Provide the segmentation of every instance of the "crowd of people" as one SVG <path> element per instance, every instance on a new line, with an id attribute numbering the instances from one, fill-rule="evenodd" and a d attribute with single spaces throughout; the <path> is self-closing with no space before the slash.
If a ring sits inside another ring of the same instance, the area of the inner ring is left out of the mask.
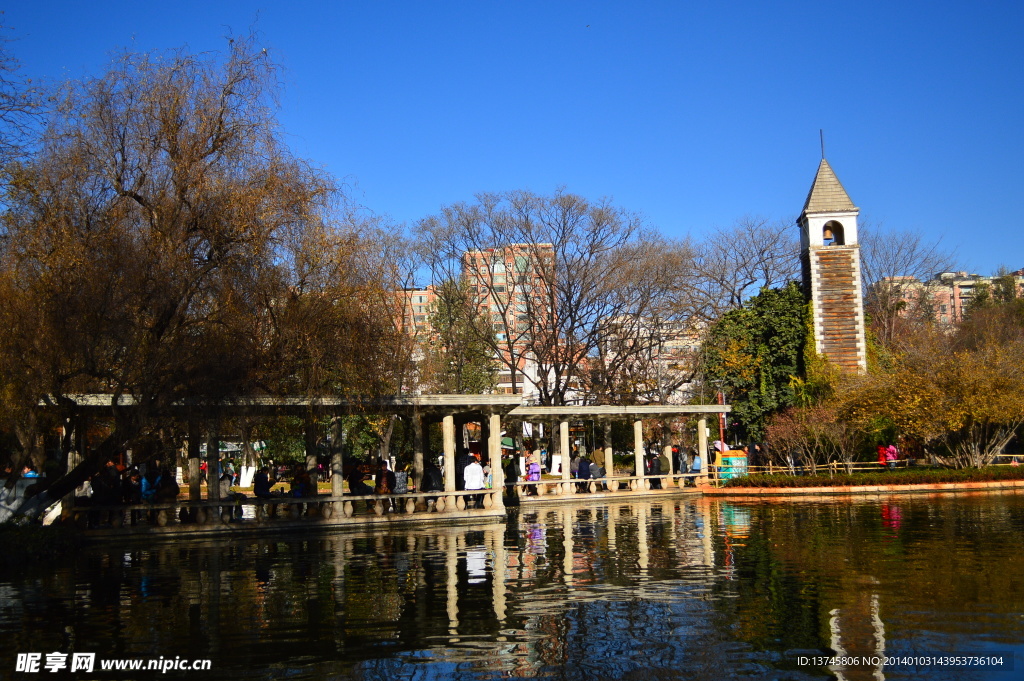
<path id="1" fill-rule="evenodd" d="M 97 511 L 90 514 L 90 525 L 108 524 L 114 512 L 110 507 L 121 505 L 166 504 L 176 502 L 182 492 L 175 471 L 156 460 L 126 467 L 110 460 L 81 488 L 79 504 L 97 506 Z M 443 458 L 426 460 L 418 491 L 413 487 L 411 463 L 396 471 L 392 462 L 387 459 L 352 463 L 346 467 L 345 476 L 349 495 L 366 497 L 387 496 L 386 510 L 395 510 L 393 495 L 410 491 L 443 492 L 445 487 L 441 465 Z M 317 480 L 325 479 L 321 469 L 309 470 L 303 463 L 271 465 L 258 467 L 252 480 L 252 498 L 267 501 L 315 497 Z M 454 487 L 457 491 L 478 492 L 464 496 L 468 507 L 483 508 L 485 491 L 493 486 L 494 479 L 489 460 L 479 453 L 463 449 L 456 456 L 454 463 Z M 510 451 L 503 452 L 502 469 L 507 494 L 514 495 L 518 481 L 537 483 L 552 463 L 546 449 L 539 453 L 518 457 Z M 233 519 L 240 519 L 242 503 L 247 497 L 245 492 L 239 491 L 240 475 L 233 461 L 225 460 L 218 465 L 217 490 L 224 511 Z M 652 488 L 660 487 L 659 476 L 668 472 L 670 466 L 677 472 L 701 472 L 701 456 L 679 456 L 679 448 L 673 448 L 672 461 L 664 454 L 653 452 L 645 455 L 643 475 L 652 476 Z M 581 493 L 589 492 L 595 480 L 598 490 L 606 489 L 606 469 L 575 446 L 568 463 L 571 478 Z M 210 471 L 204 459 L 200 468 L 200 482 L 204 484 Z M 146 509 L 132 509 L 131 522 L 137 522 Z M 527 485 L 520 493 L 538 495 L 537 485 Z M 427 503 L 436 501 L 437 497 L 425 497 Z M 189 520 L 186 513 L 182 512 L 182 520 Z M 369 508 L 375 502 L 368 500 Z"/>
<path id="2" fill-rule="evenodd" d="M 78 503 L 97 507 L 89 516 L 89 525 L 94 526 L 109 524 L 117 511 L 109 508 L 122 505 L 137 505 L 145 503 L 160 504 L 175 502 L 180 494 L 180 488 L 175 474 L 158 460 L 128 467 L 119 466 L 111 459 L 107 459 L 102 467 L 82 488 Z M 129 516 L 129 522 L 134 525 L 140 521 L 143 513 L 136 508 Z"/>

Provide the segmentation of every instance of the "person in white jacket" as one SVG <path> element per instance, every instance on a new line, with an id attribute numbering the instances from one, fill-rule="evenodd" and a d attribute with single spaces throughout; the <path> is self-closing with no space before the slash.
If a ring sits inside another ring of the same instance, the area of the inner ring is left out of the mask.
<path id="1" fill-rule="evenodd" d="M 485 488 L 485 479 L 483 470 L 479 460 L 479 455 L 474 455 L 464 470 L 463 474 L 464 478 L 464 490 L 481 490 Z M 470 496 L 473 500 L 476 508 L 483 508 L 483 494 Z"/>

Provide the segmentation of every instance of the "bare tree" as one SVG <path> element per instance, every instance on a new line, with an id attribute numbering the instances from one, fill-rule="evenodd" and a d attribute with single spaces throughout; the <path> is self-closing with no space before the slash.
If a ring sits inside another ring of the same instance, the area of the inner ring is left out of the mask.
<path id="1" fill-rule="evenodd" d="M 494 336 L 489 315 L 480 312 L 465 280 L 441 282 L 436 288 L 436 297 L 430 312 L 431 335 L 423 343 L 422 378 L 425 386 L 433 392 L 452 394 L 481 394 L 493 391 L 496 386 L 497 363 L 494 358 Z"/>
<path id="2" fill-rule="evenodd" d="M 709 323 L 719 319 L 725 312 L 742 307 L 748 299 L 765 287 L 773 288 L 800 278 L 799 244 L 795 226 L 785 221 L 772 221 L 762 218 L 743 218 L 732 227 L 713 231 L 701 242 L 690 244 L 688 251 L 692 251 L 692 260 L 679 262 L 686 275 L 684 284 L 677 292 L 677 306 L 686 311 L 687 316 Z"/>
<path id="3" fill-rule="evenodd" d="M 879 341 L 884 347 L 890 347 L 909 325 L 934 322 L 935 314 L 928 282 L 939 273 L 953 270 L 955 263 L 954 256 L 942 247 L 941 240 L 929 241 L 919 232 L 894 230 L 862 226 L 860 230 L 862 281 L 864 288 L 865 310 L 871 321 L 871 327 Z"/>
<path id="4" fill-rule="evenodd" d="M 644 227 L 640 218 L 604 200 L 593 202 L 561 190 L 547 197 L 523 191 L 478 195 L 476 202 L 455 204 L 420 222 L 417 229 L 436 280 L 464 279 L 475 293 L 478 310 L 490 316 L 493 352 L 508 370 L 514 386 L 521 385 L 527 360 L 535 362 L 536 372 L 531 376 L 542 404 L 561 404 L 582 398 L 589 368 L 604 356 L 612 338 L 645 327 L 637 321 L 670 313 L 666 299 L 676 270 L 666 267 L 660 240 Z M 636 353 L 651 341 L 638 337 L 635 343 L 619 345 Z"/>
<path id="5" fill-rule="evenodd" d="M 37 155 L 11 167 L 0 247 L 0 288 L 6 302 L 0 337 L 1 372 L 10 414 L 31 415 L 44 400 L 65 419 L 75 415 L 77 392 L 110 394 L 110 435 L 78 472 L 53 485 L 51 495 L 58 498 L 78 484 L 100 461 L 166 421 L 172 406 L 186 398 L 228 399 L 257 390 L 311 394 L 345 391 L 364 393 L 392 384 L 391 328 L 380 239 L 368 238 L 370 229 L 336 213 L 338 192 L 332 179 L 285 149 L 274 114 L 276 72 L 267 52 L 244 40 L 233 40 L 225 55 L 124 55 L 105 76 L 63 87 Z M 121 407 L 121 396 L 132 397 L 132 408 Z"/>
<path id="6" fill-rule="evenodd" d="M 21 63 L 10 50 L 11 39 L 6 27 L 0 26 L 0 168 L 24 154 L 33 139 L 34 128 L 43 110 L 45 101 L 41 87 L 22 75 Z"/>

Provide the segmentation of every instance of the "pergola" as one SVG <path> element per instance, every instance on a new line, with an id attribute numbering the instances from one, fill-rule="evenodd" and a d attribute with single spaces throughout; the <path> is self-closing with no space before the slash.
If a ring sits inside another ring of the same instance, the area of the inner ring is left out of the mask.
<path id="1" fill-rule="evenodd" d="M 360 399 L 327 397 L 296 397 L 248 396 L 227 400 L 212 401 L 195 399 L 175 403 L 170 409 L 189 423 L 189 451 L 190 499 L 200 500 L 201 422 L 208 422 L 207 454 L 209 470 L 216 471 L 219 465 L 219 435 L 216 431 L 219 419 L 235 416 L 297 416 L 306 419 L 305 435 L 307 460 L 314 455 L 315 439 L 313 421 L 316 417 L 358 414 L 395 414 L 407 418 L 413 426 L 414 479 L 418 482 L 423 476 L 426 429 L 431 422 L 441 422 L 442 430 L 445 492 L 455 491 L 456 425 L 475 421 L 480 422 L 492 471 L 501 472 L 501 417 L 522 404 L 520 397 L 512 395 L 419 395 Z M 112 408 L 112 396 L 103 394 L 70 395 L 82 417 L 107 412 Z M 341 451 L 332 455 L 332 496 L 342 496 L 343 483 Z M 219 499 L 219 486 L 214 474 L 207 479 L 207 499 Z M 117 407 L 130 409 L 136 404 L 132 396 L 120 396 Z"/>
<path id="2" fill-rule="evenodd" d="M 613 471 L 610 423 L 614 420 L 632 420 L 634 432 L 634 450 L 637 475 L 643 470 L 644 451 L 642 425 L 643 419 L 699 416 L 698 451 L 707 452 L 707 415 L 729 413 L 730 405 L 553 406 L 523 405 L 521 397 L 514 395 L 445 395 L 441 394 L 360 399 L 324 397 L 288 397 L 254 396 L 214 401 L 195 399 L 175 403 L 169 410 L 189 422 L 190 499 L 195 500 L 202 498 L 199 480 L 201 423 L 207 421 L 209 470 L 216 471 L 219 464 L 219 435 L 216 431 L 218 421 L 224 417 L 286 415 L 303 417 L 306 421 L 306 444 L 307 458 L 314 453 L 315 437 L 312 424 L 317 417 L 356 414 L 395 414 L 407 418 L 413 426 L 413 475 L 417 483 L 422 479 L 426 446 L 425 434 L 430 423 L 441 422 L 445 492 L 455 492 L 456 433 L 458 426 L 479 421 L 493 477 L 494 506 L 500 508 L 502 504 L 500 491 L 504 485 L 501 457 L 502 417 L 525 422 L 558 422 L 559 450 L 567 458 L 569 450 L 569 425 L 571 420 L 590 419 L 605 423 L 604 456 L 606 470 Z M 82 416 L 110 411 L 113 396 L 103 394 L 71 395 Z M 343 495 L 342 454 L 336 451 L 332 458 L 332 497 Z M 219 488 L 215 475 L 209 475 L 207 499 L 219 499 Z M 131 408 L 136 404 L 131 396 L 121 396 L 118 402 L 120 408 Z M 561 470 L 562 482 L 569 482 L 569 466 L 562 465 Z"/>
<path id="3" fill-rule="evenodd" d="M 604 448 L 604 466 L 607 471 L 613 470 L 613 455 L 610 433 L 610 425 L 612 420 L 629 420 L 633 421 L 635 468 L 638 476 L 643 469 L 644 448 L 642 426 L 644 418 L 672 418 L 682 416 L 698 416 L 698 452 L 707 452 L 707 415 L 730 413 L 731 405 L 658 405 L 619 406 L 518 406 L 508 414 L 526 420 L 534 419 L 557 420 L 559 424 L 559 448 L 562 453 L 569 452 L 569 422 L 574 419 L 585 418 L 604 422 L 605 427 Z M 562 465 L 561 470 L 563 482 L 569 482 L 569 466 Z M 666 446 L 665 455 L 670 454 L 670 447 Z M 673 474 L 673 470 L 664 473 Z M 673 457 L 668 456 L 670 463 Z"/>

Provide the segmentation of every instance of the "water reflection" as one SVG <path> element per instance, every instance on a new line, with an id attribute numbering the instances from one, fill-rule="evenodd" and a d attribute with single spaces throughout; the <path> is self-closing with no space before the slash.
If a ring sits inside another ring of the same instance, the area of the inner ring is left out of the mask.
<path id="1" fill-rule="evenodd" d="M 691 500 L 530 508 L 503 524 L 372 535 L 269 536 L 262 540 L 92 547 L 52 574 L 0 579 L 0 660 L 12 661 L 17 651 L 94 651 L 101 657 L 184 657 L 213 659 L 214 671 L 206 678 L 409 678 L 720 678 L 751 677 L 872 679 L 921 677 L 920 671 L 887 668 L 798 665 L 798 656 L 833 651 L 849 655 L 1005 651 L 1022 649 L 1024 503 L 1017 496 L 878 502 L 738 503 Z M 992 671 L 927 670 L 927 678 L 986 678 Z"/>

